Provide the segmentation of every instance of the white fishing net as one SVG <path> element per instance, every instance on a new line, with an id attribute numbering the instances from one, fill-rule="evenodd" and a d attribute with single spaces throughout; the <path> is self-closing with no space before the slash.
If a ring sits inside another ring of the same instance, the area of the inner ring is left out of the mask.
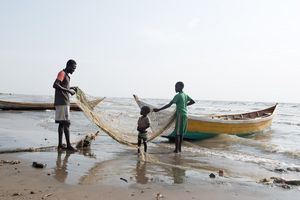
<path id="1" fill-rule="evenodd" d="M 152 129 L 148 131 L 148 142 L 159 136 L 169 129 L 173 123 L 175 119 L 175 110 L 171 112 L 169 111 L 163 111 L 156 113 L 152 111 L 154 107 L 142 101 L 135 95 L 132 102 L 126 101 L 122 102 L 121 100 L 115 101 L 112 99 L 105 99 L 100 102 L 96 107 L 92 108 L 89 104 L 89 100 L 83 91 L 78 88 L 76 95 L 78 105 L 82 110 L 91 122 L 92 122 L 111 137 L 118 142 L 133 147 L 137 145 L 137 137 L 138 133 L 136 129 L 137 127 L 137 122 L 140 110 L 139 108 L 146 105 L 150 107 L 151 111 L 148 115 L 150 119 L 150 129 Z M 134 107 L 135 102 L 140 106 L 138 107 Z"/>

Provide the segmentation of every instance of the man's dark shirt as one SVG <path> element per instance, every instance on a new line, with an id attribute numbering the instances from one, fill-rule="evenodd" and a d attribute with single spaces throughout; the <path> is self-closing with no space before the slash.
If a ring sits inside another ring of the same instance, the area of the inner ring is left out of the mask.
<path id="1" fill-rule="evenodd" d="M 70 98 L 68 92 L 59 89 L 55 89 L 55 94 L 54 105 L 69 105 L 70 103 Z M 65 88 L 68 89 L 70 88 L 70 78 L 68 74 L 63 70 L 58 73 L 57 80 L 61 81 L 60 82 L 60 85 Z"/>

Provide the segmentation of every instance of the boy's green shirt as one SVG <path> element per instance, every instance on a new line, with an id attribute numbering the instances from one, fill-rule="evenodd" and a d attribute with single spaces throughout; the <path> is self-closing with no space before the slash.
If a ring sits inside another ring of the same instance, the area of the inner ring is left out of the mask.
<path id="1" fill-rule="evenodd" d="M 188 95 L 183 92 L 179 92 L 179 93 L 175 95 L 171 102 L 173 103 L 171 104 L 176 104 L 176 115 L 181 114 L 181 115 L 185 115 L 186 117 L 187 113 L 187 104 L 191 99 Z"/>

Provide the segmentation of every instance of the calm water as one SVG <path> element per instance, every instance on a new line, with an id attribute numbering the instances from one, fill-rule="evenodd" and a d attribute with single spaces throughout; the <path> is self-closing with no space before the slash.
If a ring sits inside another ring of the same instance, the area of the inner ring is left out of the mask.
<path id="1" fill-rule="evenodd" d="M 44 162 L 57 180 L 71 184 L 78 184 L 104 182 L 113 184 L 121 181 L 115 177 L 121 176 L 133 182 L 144 184 L 148 182 L 158 182 L 166 184 L 199 184 L 199 180 L 210 181 L 207 174 L 223 169 L 227 177 L 225 182 L 236 181 L 240 183 L 255 183 L 260 179 L 274 176 L 292 179 L 300 179 L 300 172 L 288 171 L 282 173 L 274 172 L 276 168 L 286 169 L 290 167 L 300 167 L 300 104 L 279 103 L 272 126 L 269 130 L 246 138 L 242 138 L 235 136 L 220 136 L 210 139 L 193 142 L 185 142 L 183 151 L 179 156 L 172 153 L 174 145 L 163 138 L 158 138 L 149 144 L 149 152 L 152 158 L 164 164 L 146 163 L 139 161 L 135 150 L 123 145 L 119 144 L 103 133 L 94 141 L 90 150 L 69 154 L 65 152 L 59 154 L 53 149 L 48 152 L 22 153 L 18 156 L 31 160 Z M 0 151 L 19 148 L 50 146 L 57 144 L 57 126 L 54 122 L 54 111 L 23 112 L 17 111 L 0 111 Z M 210 101 L 198 101 L 195 105 L 189 107 L 189 113 L 194 115 L 223 114 L 244 112 L 256 110 L 271 106 L 275 103 L 247 102 Z M 140 112 L 132 99 L 113 98 L 106 100 L 106 110 L 115 114 L 122 115 L 121 120 L 115 122 L 115 126 L 122 126 L 133 131 L 136 129 L 135 125 Z M 99 129 L 87 119 L 82 112 L 71 112 L 71 129 L 73 142 L 77 140 L 89 132 L 94 132 Z M 13 95 L 1 94 L 0 99 L 5 99 L 23 101 L 32 101 L 51 102 L 53 97 L 39 96 Z M 155 105 L 161 105 L 169 101 L 150 99 L 148 101 Z M 181 168 L 171 167 L 173 165 L 183 166 Z"/>

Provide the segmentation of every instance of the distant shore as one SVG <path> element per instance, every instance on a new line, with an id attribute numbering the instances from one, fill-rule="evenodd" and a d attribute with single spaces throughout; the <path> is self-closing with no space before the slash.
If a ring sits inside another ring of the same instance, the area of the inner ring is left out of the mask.
<path id="1" fill-rule="evenodd" d="M 19 160 L 20 164 L 4 163 L 0 163 L 0 174 L 1 178 L 0 185 L 0 199 L 12 200 L 17 199 L 31 199 L 35 200 L 46 199 L 65 199 L 69 200 L 80 199 L 123 199 L 121 200 L 147 199 L 151 200 L 156 199 L 220 199 L 224 200 L 241 199 L 245 200 L 268 199 L 285 199 L 294 200 L 299 199 L 299 193 L 296 189 L 288 190 L 276 187 L 272 187 L 258 184 L 234 184 L 226 182 L 226 180 L 217 180 L 207 183 L 199 181 L 199 184 L 171 184 L 155 183 L 139 184 L 133 181 L 119 178 L 125 175 L 116 175 L 115 179 L 119 180 L 119 184 L 109 184 L 99 181 L 95 184 L 67 184 L 59 181 L 53 178 L 53 170 L 48 168 L 41 169 L 33 168 L 30 160 L 20 160 L 20 153 L 12 154 L 1 154 L 0 159 L 10 161 Z M 114 166 L 110 167 L 113 171 Z"/>

